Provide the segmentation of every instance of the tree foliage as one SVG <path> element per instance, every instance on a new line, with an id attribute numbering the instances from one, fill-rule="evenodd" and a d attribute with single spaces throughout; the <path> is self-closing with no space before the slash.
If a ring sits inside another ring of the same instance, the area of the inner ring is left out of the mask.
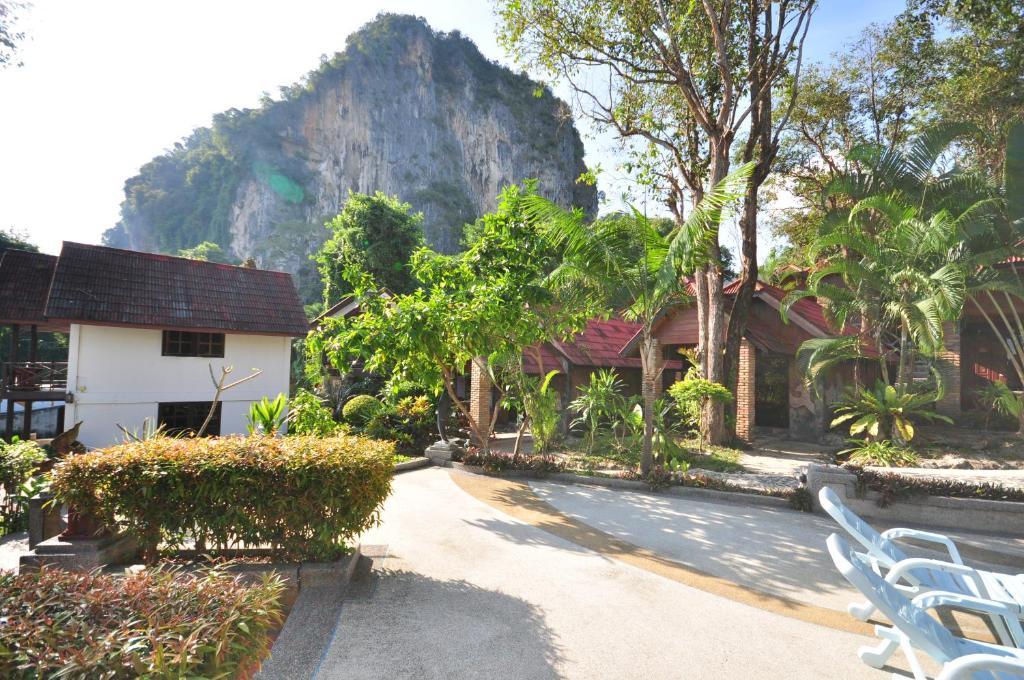
<path id="1" fill-rule="evenodd" d="M 339 366 L 356 356 L 364 358 L 367 370 L 422 384 L 442 384 L 454 404 L 468 422 L 476 441 L 486 451 L 499 404 L 485 420 L 477 420 L 455 390 L 456 378 L 475 360 L 485 372 L 489 364 L 521 371 L 523 350 L 553 338 L 568 337 L 580 329 L 590 315 L 590 308 L 563 303 L 543 281 L 544 274 L 552 267 L 552 255 L 538 235 L 536 225 L 524 214 L 524 199 L 534 194 L 535 186 L 530 182 L 523 187 L 509 186 L 502 192 L 497 210 L 483 217 L 476 226 L 474 240 L 461 255 L 443 255 L 424 247 L 412 253 L 411 270 L 419 286 L 405 295 L 379 296 L 379 283 L 356 262 L 345 268 L 344 274 L 359 299 L 364 313 L 349 320 L 330 319 L 311 345 L 326 351 L 332 362 Z M 500 379 L 494 383 L 500 388 L 520 382 Z"/>
<path id="2" fill-rule="evenodd" d="M 409 293 L 416 285 L 408 265 L 413 252 L 423 244 L 422 213 L 411 213 L 411 206 L 381 192 L 370 195 L 350 192 L 342 211 L 325 225 L 332 235 L 320 248 L 314 256 L 323 283 L 325 308 L 337 302 L 352 288 L 342 275 L 347 266 L 357 266 L 372 277 L 381 286 L 395 293 Z"/>

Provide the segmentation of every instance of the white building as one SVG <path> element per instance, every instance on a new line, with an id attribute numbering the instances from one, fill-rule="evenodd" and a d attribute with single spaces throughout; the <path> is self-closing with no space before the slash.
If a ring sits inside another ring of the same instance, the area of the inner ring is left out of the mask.
<path id="1" fill-rule="evenodd" d="M 210 374 L 219 379 L 223 368 L 232 367 L 227 384 L 260 371 L 258 376 L 224 392 L 207 433 L 213 435 L 244 433 L 247 429 L 246 416 L 252 402 L 289 391 L 292 338 L 305 335 L 309 327 L 290 274 L 66 242 L 54 268 L 41 324 L 68 329 L 67 378 L 43 385 L 41 380 L 22 379 L 22 388 L 62 389 L 66 398 L 64 429 L 82 423 L 78 439 L 88 447 L 104 447 L 124 439 L 118 424 L 129 430 L 141 430 L 146 419 L 178 431 L 197 430 L 211 408 L 215 387 Z M 0 280 L 4 268 L 0 260 Z"/>

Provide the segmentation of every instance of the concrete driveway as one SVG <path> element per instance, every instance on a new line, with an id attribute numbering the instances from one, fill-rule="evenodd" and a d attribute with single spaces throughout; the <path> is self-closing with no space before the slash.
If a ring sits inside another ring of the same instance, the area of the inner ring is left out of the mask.
<path id="1" fill-rule="evenodd" d="M 873 640 L 863 635 L 805 621 L 785 611 L 744 604 L 741 598 L 720 596 L 671 578 L 674 560 L 662 560 L 647 549 L 671 546 L 642 538 L 665 528 L 657 523 L 638 525 L 630 538 L 650 544 L 637 557 L 579 545 L 609 534 L 593 530 L 577 544 L 551 519 L 550 531 L 544 529 L 544 515 L 523 521 L 495 507 L 494 499 L 505 493 L 532 493 L 527 485 L 430 468 L 398 476 L 383 515 L 383 524 L 363 537 L 363 548 L 373 556 L 372 568 L 350 586 L 325 648 L 298 677 L 335 678 L 587 678 L 883 678 L 885 674 L 863 665 L 856 657 L 856 648 Z M 705 504 L 679 499 L 665 500 L 692 514 L 688 520 L 675 520 L 679 527 L 708 516 L 706 553 L 714 554 L 717 535 L 724 539 L 723 555 L 735 555 L 748 519 L 729 524 L 709 516 L 744 512 L 741 506 Z M 577 487 L 536 484 L 533 491 L 571 512 L 602 505 L 609 522 L 619 504 L 615 497 L 569 498 Z M 767 556 L 775 563 L 746 572 L 737 565 L 734 575 L 741 590 L 788 572 L 782 552 Z M 788 578 L 774 587 L 791 596 L 823 587 L 822 604 L 830 604 L 842 586 L 825 573 L 803 586 Z M 625 503 L 618 523 L 633 524 L 636 505 Z M 642 559 L 650 559 L 668 569 L 668 577 L 651 571 Z M 303 606 L 330 611 L 328 600 Z M 534 505 L 543 513 L 552 506 L 538 500 Z"/>

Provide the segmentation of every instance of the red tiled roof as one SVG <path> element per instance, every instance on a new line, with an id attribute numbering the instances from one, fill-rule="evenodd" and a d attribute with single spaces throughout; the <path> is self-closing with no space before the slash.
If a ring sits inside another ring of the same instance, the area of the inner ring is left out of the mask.
<path id="1" fill-rule="evenodd" d="M 55 270 L 46 309 L 46 316 L 74 323 L 204 330 L 304 337 L 310 327 L 290 274 L 105 247 L 65 242 Z"/>
<path id="2" fill-rule="evenodd" d="M 56 256 L 11 249 L 7 249 L 0 254 L 0 323 L 29 323 L 42 324 L 46 323 L 45 308 L 52 277 L 57 261 Z"/>
<path id="3" fill-rule="evenodd" d="M 546 370 L 560 367 L 563 358 L 576 366 L 627 368 L 641 368 L 640 357 L 623 357 L 619 353 L 633 335 L 639 332 L 642 325 L 628 322 L 615 317 L 607 319 L 591 319 L 581 332 L 568 341 L 554 341 L 541 347 Z M 524 364 L 528 372 L 537 372 L 536 363 L 529 353 L 524 353 Z M 679 368 L 682 362 L 675 360 L 665 361 L 666 368 Z"/>

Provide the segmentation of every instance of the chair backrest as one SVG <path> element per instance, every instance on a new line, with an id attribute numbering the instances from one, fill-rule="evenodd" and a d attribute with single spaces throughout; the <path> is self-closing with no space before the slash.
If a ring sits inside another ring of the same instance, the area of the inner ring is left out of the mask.
<path id="1" fill-rule="evenodd" d="M 829 515 L 874 557 L 888 567 L 907 558 L 906 554 L 895 545 L 893 541 L 886 539 L 869 524 L 844 505 L 834 490 L 825 485 L 819 492 L 819 502 Z"/>
<path id="2" fill-rule="evenodd" d="M 938 661 L 945 662 L 957 655 L 957 645 L 955 637 L 944 627 L 924 611 L 916 606 L 902 593 L 874 572 L 853 550 L 848 542 L 834 532 L 827 540 L 828 550 L 836 566 L 844 577 L 856 588 L 906 636 L 914 646 Z"/>

